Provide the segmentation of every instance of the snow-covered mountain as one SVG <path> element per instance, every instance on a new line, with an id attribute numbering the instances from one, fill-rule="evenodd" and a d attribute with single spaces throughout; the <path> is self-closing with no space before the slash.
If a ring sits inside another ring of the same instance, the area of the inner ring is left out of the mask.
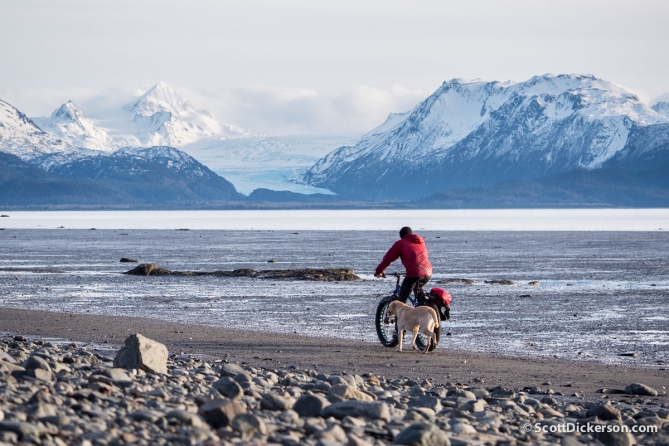
<path id="1" fill-rule="evenodd" d="M 328 192 L 322 189 L 300 184 L 301 175 L 315 162 L 333 149 L 356 141 L 358 136 L 251 135 L 235 126 L 223 124 L 206 111 L 197 110 L 176 88 L 164 82 L 159 83 L 121 108 L 98 112 L 92 120 L 70 100 L 47 117 L 32 118 L 31 130 L 23 133 L 24 145 L 19 144 L 15 131 L 11 152 L 47 169 L 80 158 L 107 154 L 122 149 L 168 146 L 177 148 L 196 158 L 220 175 L 233 180 L 245 194 L 261 187 L 307 193 Z M 18 116 L 16 109 L 12 114 Z M 29 132 L 36 134 L 28 137 Z"/>
<path id="2" fill-rule="evenodd" d="M 184 152 L 171 147 L 157 146 L 149 148 L 123 148 L 109 154 L 84 157 L 64 163 L 50 163 L 45 159 L 40 161 L 49 165 L 48 172 L 62 179 L 89 182 L 115 190 L 148 203 L 162 203 L 191 201 L 195 202 L 224 201 L 235 201 L 243 198 L 232 184 Z"/>
<path id="3" fill-rule="evenodd" d="M 0 151 L 12 154 L 28 161 L 49 154 L 67 154 L 82 151 L 56 135 L 43 131 L 28 117 L 10 104 L 0 100 Z"/>
<path id="4" fill-rule="evenodd" d="M 114 141 L 107 130 L 97 125 L 92 121 L 86 117 L 83 113 L 72 101 L 69 101 L 53 112 L 51 116 L 47 118 L 33 118 L 33 122 L 41 129 L 57 136 L 66 141 L 72 146 L 107 152 L 113 151 L 115 147 Z"/>
<path id="5" fill-rule="evenodd" d="M 318 161 L 304 176 L 306 184 L 328 188 L 342 194 L 384 199 L 421 197 L 442 189 L 483 186 L 505 180 L 526 179 L 577 169 L 597 169 L 606 165 L 623 164 L 629 159 L 640 160 L 655 156 L 659 152 L 669 154 L 669 119 L 642 103 L 637 96 L 618 86 L 591 75 L 547 75 L 534 77 L 523 83 L 473 81 L 457 79 L 446 82 L 429 97 L 408 113 L 390 116 L 384 124 L 368 133 L 354 146 L 341 147 Z"/>
<path id="6" fill-rule="evenodd" d="M 164 82 L 159 82 L 138 99 L 124 107 L 128 115 L 128 119 L 133 125 L 128 126 L 125 130 L 130 130 L 128 135 L 119 134 L 119 139 L 123 139 L 125 144 L 140 146 L 167 145 L 181 148 L 185 145 L 213 137 L 234 137 L 243 136 L 247 134 L 244 130 L 232 125 L 221 123 L 208 112 L 201 110 L 196 110 L 175 88 Z"/>
<path id="7" fill-rule="evenodd" d="M 652 108 L 656 112 L 668 118 L 669 118 L 669 93 L 663 95 L 656 99 Z"/>
<path id="8" fill-rule="evenodd" d="M 234 201 L 243 198 L 232 184 L 203 165 L 186 153 L 175 148 L 162 146 L 146 148 L 138 147 L 125 147 L 114 150 L 107 133 L 98 127 L 69 101 L 50 116 L 39 122 L 54 133 L 46 132 L 13 106 L 0 100 L 0 152 L 4 152 L 3 159 L 6 166 L 15 166 L 27 175 L 6 175 L 3 187 L 22 192 L 20 197 L 11 198 L 16 204 L 100 204 L 109 202 L 118 205 L 141 205 Z M 35 169 L 27 169 L 21 162 L 28 162 Z M 11 161 L 11 155 L 23 161 Z"/>
<path id="9" fill-rule="evenodd" d="M 248 133 L 237 127 L 220 122 L 207 111 L 197 110 L 180 93 L 176 88 L 164 82 L 159 82 L 145 93 L 119 110 L 113 110 L 99 120 L 91 120 L 70 100 L 57 109 L 48 117 L 37 117 L 31 119 L 41 130 L 56 135 L 71 146 L 109 152 L 125 147 L 139 147 L 168 146 L 182 148 L 190 144 L 221 138 L 227 138 L 244 136 Z"/>

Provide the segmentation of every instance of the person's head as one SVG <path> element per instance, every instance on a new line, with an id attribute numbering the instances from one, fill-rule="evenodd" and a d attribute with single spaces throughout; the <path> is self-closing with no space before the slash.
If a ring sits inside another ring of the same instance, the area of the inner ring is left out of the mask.
<path id="1" fill-rule="evenodd" d="M 409 235 L 413 233 L 411 228 L 407 226 L 402 228 L 399 233 L 400 238 L 404 238 L 407 235 Z"/>

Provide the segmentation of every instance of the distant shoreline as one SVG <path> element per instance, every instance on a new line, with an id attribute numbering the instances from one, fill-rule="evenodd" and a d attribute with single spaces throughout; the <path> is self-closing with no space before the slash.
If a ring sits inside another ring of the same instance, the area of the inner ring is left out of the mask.
<path id="1" fill-rule="evenodd" d="M 147 230 L 156 229 L 179 230 L 258 230 L 317 231 L 321 230 L 380 231 L 391 230 L 395 233 L 399 227 L 408 226 L 420 231 L 628 231 L 669 231 L 669 208 L 571 209 L 415 209 L 411 210 L 381 209 L 258 209 L 201 210 L 193 209 L 169 210 L 94 210 L 78 211 L 62 210 L 40 211 L 11 211 L 0 207 L 0 214 L 9 218 L 0 218 L 0 228 L 11 229 L 102 229 Z"/>

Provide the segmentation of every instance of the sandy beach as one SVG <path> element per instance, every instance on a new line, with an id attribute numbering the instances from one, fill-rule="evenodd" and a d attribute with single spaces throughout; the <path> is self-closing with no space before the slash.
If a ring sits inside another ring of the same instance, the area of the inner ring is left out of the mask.
<path id="1" fill-rule="evenodd" d="M 485 386 L 501 385 L 508 388 L 521 390 L 526 387 L 550 388 L 568 397 L 576 393 L 590 402 L 604 399 L 629 400 L 627 395 L 603 395 L 596 391 L 600 389 L 623 389 L 630 383 L 641 382 L 657 389 L 660 395 L 652 399 L 663 405 L 669 403 L 665 387 L 669 387 L 669 374 L 667 370 L 604 365 L 594 362 L 557 359 L 528 359 L 449 350 L 447 336 L 443 339 L 438 349 L 431 354 L 408 352 L 399 353 L 380 344 L 280 334 L 224 329 L 174 323 L 151 319 L 61 313 L 0 308 L 0 328 L 6 332 L 37 338 L 57 338 L 82 344 L 91 343 L 101 344 L 113 351 L 121 347 L 124 340 L 131 333 L 139 333 L 165 344 L 170 352 L 203 355 L 268 368 L 279 368 L 293 365 L 303 368 L 312 368 L 325 373 L 368 373 L 389 378 L 408 377 L 424 379 L 429 378 L 442 385 L 448 382 L 470 384 L 475 378 L 483 379 Z"/>

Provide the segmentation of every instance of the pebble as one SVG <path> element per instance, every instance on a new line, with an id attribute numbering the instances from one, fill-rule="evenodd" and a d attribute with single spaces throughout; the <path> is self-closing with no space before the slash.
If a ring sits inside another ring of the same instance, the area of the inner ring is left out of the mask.
<path id="1" fill-rule="evenodd" d="M 0 444 L 98 445 L 107 446 L 121 445 L 216 444 L 349 445 L 364 446 L 394 444 L 438 445 L 509 444 L 611 444 L 669 444 L 669 410 L 644 399 L 630 405 L 603 404 L 564 398 L 544 387 L 509 389 L 501 387 L 484 387 L 484 379 L 473 379 L 470 386 L 457 383 L 437 383 L 422 377 L 390 379 L 368 375 L 318 373 L 293 367 L 276 370 L 218 361 L 205 361 L 182 354 L 164 358 L 164 372 L 159 372 L 160 365 L 127 369 L 112 366 L 111 359 L 95 354 L 84 347 L 31 342 L 19 336 L 0 343 Z M 659 426 L 658 434 L 627 434 L 613 433 L 573 436 L 527 433 L 521 429 L 524 423 L 540 422 L 549 425 L 568 421 Z M 629 394 L 650 397 L 655 389 L 634 382 L 624 390 Z"/>

